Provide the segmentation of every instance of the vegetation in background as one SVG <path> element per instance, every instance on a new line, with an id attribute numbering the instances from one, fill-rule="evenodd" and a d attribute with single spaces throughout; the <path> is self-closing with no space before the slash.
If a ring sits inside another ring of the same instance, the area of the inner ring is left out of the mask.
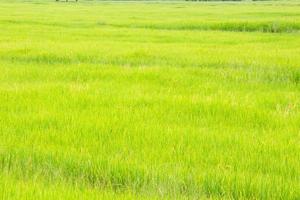
<path id="1" fill-rule="evenodd" d="M 218 2 L 201 3 L 185 2 L 106 2 L 82 1 L 75 3 L 44 1 L 1 1 L 0 7 L 0 198 L 7 199 L 222 199 L 300 199 L 300 84 L 300 4 L 296 1 L 244 2 L 240 3 Z"/>

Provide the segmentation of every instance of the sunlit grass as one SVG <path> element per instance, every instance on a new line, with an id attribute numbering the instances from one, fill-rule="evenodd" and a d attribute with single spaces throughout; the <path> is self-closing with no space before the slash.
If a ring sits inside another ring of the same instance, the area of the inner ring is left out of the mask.
<path id="1" fill-rule="evenodd" d="M 300 105 L 300 41 L 299 28 L 300 22 L 299 3 L 294 1 L 222 3 L 166 2 L 101 2 L 82 1 L 78 3 L 57 3 L 50 1 L 0 1 L 0 198 L 7 199 L 83 199 L 153 199 L 157 198 L 182 199 L 206 199 L 300 199 L 300 193 Z"/>

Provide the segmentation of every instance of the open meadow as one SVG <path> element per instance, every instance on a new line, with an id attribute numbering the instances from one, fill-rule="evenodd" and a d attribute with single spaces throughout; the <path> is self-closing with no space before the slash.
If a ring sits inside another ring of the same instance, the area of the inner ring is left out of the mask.
<path id="1" fill-rule="evenodd" d="M 47 0 L 0 0 L 0 199 L 205 199 L 277 199 L 300 200 L 300 1 L 228 2 L 149 2 L 100 1 L 58 2 Z"/>

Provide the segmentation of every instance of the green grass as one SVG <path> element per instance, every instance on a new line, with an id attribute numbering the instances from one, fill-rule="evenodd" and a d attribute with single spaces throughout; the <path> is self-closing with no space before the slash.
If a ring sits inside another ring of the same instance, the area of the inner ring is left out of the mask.
<path id="1" fill-rule="evenodd" d="M 210 199 L 300 199 L 300 2 L 294 1 L 240 2 L 197 3 L 193 2 L 111 2 L 81 1 L 77 3 L 68 3 L 49 1 L 8 1 L 0 0 L 0 198 L 7 199 Z"/>

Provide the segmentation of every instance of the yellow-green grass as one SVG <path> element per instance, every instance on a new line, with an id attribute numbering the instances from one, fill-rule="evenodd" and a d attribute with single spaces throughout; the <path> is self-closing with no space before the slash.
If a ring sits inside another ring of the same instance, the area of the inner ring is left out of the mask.
<path id="1" fill-rule="evenodd" d="M 221 3 L 169 2 L 112 2 L 82 1 L 78 3 L 69 3 L 46 1 L 8 1 L 0 0 L 0 198 L 7 199 L 156 199 L 160 198 L 181 199 L 300 199 L 300 3 L 296 1 Z"/>

